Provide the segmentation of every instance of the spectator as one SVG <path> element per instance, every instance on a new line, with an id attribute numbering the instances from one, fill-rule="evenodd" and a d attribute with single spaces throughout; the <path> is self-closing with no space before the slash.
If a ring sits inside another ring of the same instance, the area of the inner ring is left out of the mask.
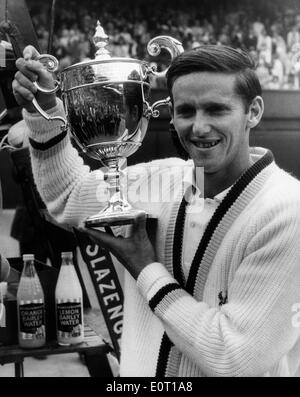
<path id="1" fill-rule="evenodd" d="M 292 29 L 288 32 L 287 37 L 287 47 L 289 51 L 291 51 L 294 45 L 300 43 L 300 34 L 297 25 L 293 25 Z"/>
<path id="2" fill-rule="evenodd" d="M 255 20 L 257 21 L 253 22 L 253 30 L 254 34 L 257 38 L 263 34 L 263 32 L 265 29 L 264 23 L 263 23 L 259 20 Z"/>
<path id="3" fill-rule="evenodd" d="M 191 32 L 195 40 L 196 41 L 200 42 L 204 33 L 204 31 L 203 27 L 202 27 L 199 19 L 196 19 L 194 22 L 193 26 L 191 28 Z"/>
<path id="4" fill-rule="evenodd" d="M 250 24 L 249 29 L 245 36 L 244 43 L 245 47 L 250 51 L 256 50 L 257 47 L 258 37 L 255 35 L 253 25 Z"/>
<path id="5" fill-rule="evenodd" d="M 272 41 L 271 37 L 267 34 L 267 32 L 265 28 L 264 27 L 258 37 L 257 48 L 260 54 L 260 56 L 264 58 L 264 62 L 265 62 L 270 66 L 272 62 Z"/>
<path id="6" fill-rule="evenodd" d="M 277 60 L 278 58 L 281 62 L 284 68 L 286 67 L 287 57 L 287 48 L 286 43 L 281 34 L 280 35 L 280 30 L 281 30 L 279 25 L 276 24 L 272 26 L 272 33 L 273 53 L 273 57 Z"/>
<path id="7" fill-rule="evenodd" d="M 273 66 L 272 64 L 271 74 L 272 78 L 269 84 L 268 88 L 273 89 L 279 89 L 283 87 L 284 81 L 284 67 L 281 60 L 279 55 L 275 52 L 273 59 Z"/>
<path id="8" fill-rule="evenodd" d="M 261 53 L 258 57 L 258 63 L 256 71 L 256 73 L 262 86 L 267 87 L 268 87 L 272 79 L 272 77 L 269 70 L 268 64 L 266 63 L 264 55 L 261 55 Z"/>

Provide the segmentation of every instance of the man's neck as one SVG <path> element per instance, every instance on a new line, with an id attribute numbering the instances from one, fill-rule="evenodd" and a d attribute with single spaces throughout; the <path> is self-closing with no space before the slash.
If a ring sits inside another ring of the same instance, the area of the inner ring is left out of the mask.
<path id="1" fill-rule="evenodd" d="M 226 170 L 222 173 L 218 172 L 218 173 L 204 173 L 204 198 L 213 198 L 217 195 L 231 186 L 240 178 L 240 176 L 254 163 L 249 156 L 249 161 L 243 166 L 237 168 L 231 172 L 229 172 Z"/>

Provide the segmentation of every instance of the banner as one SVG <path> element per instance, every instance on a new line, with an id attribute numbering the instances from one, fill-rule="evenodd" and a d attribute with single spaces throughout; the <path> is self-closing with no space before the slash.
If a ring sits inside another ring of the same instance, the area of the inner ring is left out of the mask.
<path id="1" fill-rule="evenodd" d="M 120 356 L 120 340 L 122 332 L 123 320 L 123 304 L 124 300 L 122 288 L 109 251 L 97 245 L 84 233 L 74 229 L 79 245 L 81 254 L 83 259 L 86 264 L 94 287 L 107 327 L 110 336 L 118 359 Z"/>

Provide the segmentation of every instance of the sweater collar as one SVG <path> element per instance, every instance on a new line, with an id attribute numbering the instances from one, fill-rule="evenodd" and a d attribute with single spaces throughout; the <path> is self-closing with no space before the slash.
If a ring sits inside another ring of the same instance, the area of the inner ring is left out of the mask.
<path id="1" fill-rule="evenodd" d="M 229 210 L 242 195 L 240 209 L 241 211 L 257 192 L 256 190 L 261 188 L 259 183 L 251 189 L 252 194 L 247 194 L 243 196 L 243 193 L 264 169 L 273 162 L 273 156 L 271 152 L 263 149 L 264 154 L 258 158 L 250 168 L 246 171 L 240 177 L 229 190 L 217 208 L 208 225 L 204 233 L 200 242 L 193 261 L 191 267 L 190 273 L 187 281 L 186 288 L 190 293 L 193 293 L 196 278 L 205 252 L 213 237 L 215 231 Z M 185 195 L 183 195 L 181 202 L 177 209 L 173 239 L 172 250 L 172 265 L 174 277 L 183 285 L 184 281 L 181 270 L 181 262 L 183 231 L 185 216 L 185 211 L 187 203 L 185 199 Z M 166 258 L 171 256 L 166 251 Z M 170 246 L 170 242 L 166 245 L 166 249 Z M 234 217 L 238 217 L 238 212 L 236 212 Z M 259 154 L 256 149 L 254 154 Z M 171 237 L 168 235 L 167 240 Z M 207 266 L 207 274 L 209 266 Z M 175 219 L 172 215 L 171 218 Z"/>
<path id="2" fill-rule="evenodd" d="M 200 188 L 197 187 L 195 174 L 196 175 L 195 167 L 192 160 L 188 160 L 185 167 L 185 172 L 183 178 L 183 186 L 185 186 L 185 198 L 188 203 L 192 203 L 195 197 L 203 196 L 203 194 L 204 186 L 203 174 L 198 173 L 198 185 L 200 182 Z M 269 152 L 273 159 L 272 153 L 267 149 L 260 147 L 250 147 L 249 153 L 250 155 L 251 166 L 241 175 L 241 177 L 254 166 L 254 164 L 265 156 Z M 216 195 L 212 198 L 218 203 L 221 202 L 227 194 L 234 184 L 233 184 Z"/>

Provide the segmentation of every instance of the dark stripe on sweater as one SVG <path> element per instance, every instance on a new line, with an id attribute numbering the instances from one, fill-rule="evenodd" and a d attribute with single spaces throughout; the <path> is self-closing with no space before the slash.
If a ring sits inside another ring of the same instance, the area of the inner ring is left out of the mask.
<path id="1" fill-rule="evenodd" d="M 218 225 L 228 210 L 234 203 L 247 186 L 259 173 L 273 161 L 273 155 L 269 150 L 265 155 L 250 167 L 237 181 L 233 186 L 217 208 L 215 212 L 207 226 L 193 260 L 186 286 L 186 291 L 193 295 L 197 275 L 203 256 L 213 234 Z"/>
<path id="2" fill-rule="evenodd" d="M 186 210 L 185 212 L 187 201 L 183 198 L 178 211 L 175 227 L 174 233 L 173 254 L 173 273 L 174 277 L 179 283 L 184 288 L 184 280 L 181 263 L 183 241 L 184 227 L 181 226 L 184 225 Z"/>
<path id="3" fill-rule="evenodd" d="M 37 150 L 43 151 L 47 150 L 56 145 L 60 142 L 66 137 L 68 130 L 66 129 L 58 135 L 45 142 L 38 142 L 34 140 L 31 138 L 29 138 L 29 142 L 32 147 Z"/>
<path id="4" fill-rule="evenodd" d="M 157 364 L 156 373 L 156 377 L 164 377 L 166 376 L 166 372 L 168 361 L 169 356 L 171 349 L 174 344 L 171 342 L 166 333 L 164 333 L 161 343 L 160 348 Z"/>
<path id="5" fill-rule="evenodd" d="M 176 283 L 170 283 L 161 288 L 154 296 L 149 302 L 149 305 L 152 311 L 154 311 L 157 306 L 162 300 L 166 295 L 175 290 L 180 289 L 181 289 L 180 285 Z"/>

